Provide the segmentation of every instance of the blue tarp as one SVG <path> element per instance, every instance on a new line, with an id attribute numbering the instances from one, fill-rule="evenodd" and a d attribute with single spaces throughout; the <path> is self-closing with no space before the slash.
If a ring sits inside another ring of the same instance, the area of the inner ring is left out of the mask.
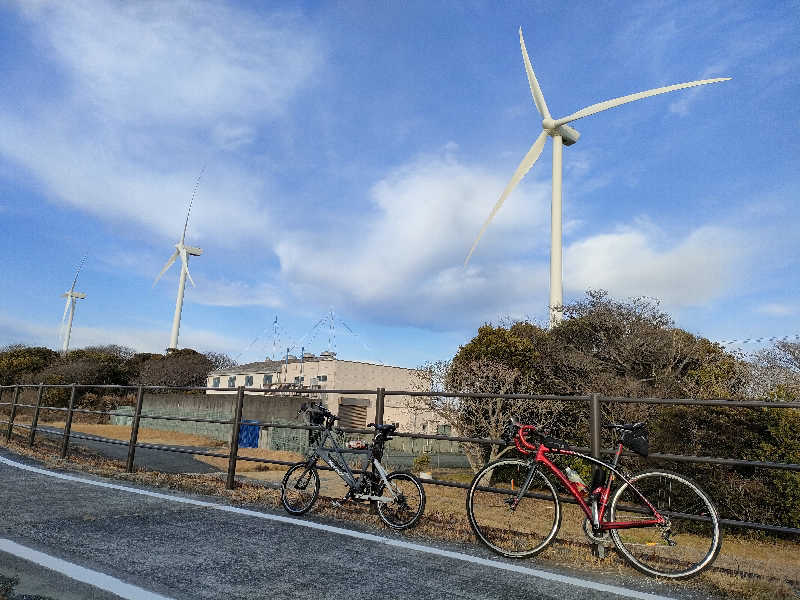
<path id="1" fill-rule="evenodd" d="M 243 420 L 239 430 L 239 442 L 238 446 L 241 448 L 257 448 L 258 446 L 260 429 L 258 425 L 253 425 L 248 423 L 257 423 L 257 421 Z"/>

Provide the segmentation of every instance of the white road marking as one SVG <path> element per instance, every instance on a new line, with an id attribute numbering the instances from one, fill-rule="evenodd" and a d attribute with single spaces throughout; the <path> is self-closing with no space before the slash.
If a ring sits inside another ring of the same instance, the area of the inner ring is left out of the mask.
<path id="1" fill-rule="evenodd" d="M 0 456 L 0 463 L 16 468 L 60 479 L 157 498 L 165 500 L 294 525 L 305 527 L 410 550 L 441 556 L 460 561 L 531 576 L 568 585 L 640 600 L 674 600 L 669 597 L 581 579 L 517 565 L 423 545 L 299 519 L 280 515 L 276 515 L 173 495 L 166 494 L 99 481 L 95 481 L 46 470 L 16 462 Z"/>
<path id="2" fill-rule="evenodd" d="M 129 584 L 110 576 L 40 552 L 6 539 L 0 538 L 0 552 L 5 552 L 37 564 L 47 569 L 56 571 L 70 578 L 109 592 L 128 600 L 171 600 L 166 597 L 149 591 L 134 585 Z"/>

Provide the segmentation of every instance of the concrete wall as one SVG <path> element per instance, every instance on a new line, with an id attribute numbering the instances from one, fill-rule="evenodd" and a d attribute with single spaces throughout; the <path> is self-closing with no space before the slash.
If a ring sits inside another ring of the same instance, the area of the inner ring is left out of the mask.
<path id="1" fill-rule="evenodd" d="M 218 420 L 232 420 L 234 416 L 237 394 L 175 394 L 145 394 L 143 401 L 142 414 L 200 418 Z M 297 410 L 304 399 L 296 397 L 277 396 L 269 397 L 247 395 L 244 401 L 242 418 L 268 422 L 290 422 L 301 424 L 296 418 Z M 231 426 L 225 424 L 141 418 L 140 427 L 168 431 L 175 431 L 200 435 L 226 441 L 230 440 Z M 131 425 L 132 416 L 111 416 L 112 424 Z M 133 415 L 133 408 L 119 409 L 129 415 Z"/>

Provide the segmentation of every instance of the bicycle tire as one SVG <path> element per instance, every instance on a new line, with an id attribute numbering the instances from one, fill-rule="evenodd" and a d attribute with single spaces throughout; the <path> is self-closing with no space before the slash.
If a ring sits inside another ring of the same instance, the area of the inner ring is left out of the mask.
<path id="1" fill-rule="evenodd" d="M 710 566 L 716 558 L 721 548 L 722 538 L 717 510 L 710 498 L 696 483 L 681 475 L 663 470 L 643 472 L 634 476 L 616 490 L 610 505 L 610 517 L 612 521 L 636 520 L 649 517 L 653 513 L 635 490 L 639 491 L 658 511 L 670 520 L 668 527 L 652 525 L 647 527 L 611 530 L 611 537 L 622 556 L 637 570 L 651 576 L 675 579 L 684 579 L 695 576 Z"/>
<path id="2" fill-rule="evenodd" d="M 312 508 L 319 495 L 320 487 L 320 479 L 316 467 L 305 462 L 294 464 L 286 473 L 281 483 L 281 501 L 286 511 L 293 515 L 302 515 Z M 311 484 L 311 492 L 306 490 Z"/>
<path id="3" fill-rule="evenodd" d="M 398 499 L 391 502 L 384 502 L 378 501 L 376 506 L 379 517 L 388 526 L 397 530 L 407 529 L 415 525 L 423 514 L 426 501 L 424 489 L 419 479 L 409 472 L 397 471 L 387 475 L 387 480 L 399 495 Z M 381 486 L 379 495 L 383 494 L 385 486 Z"/>
<path id="4" fill-rule="evenodd" d="M 562 514 L 560 502 L 554 486 L 536 465 L 520 459 L 509 458 L 495 461 L 482 468 L 472 480 L 466 498 L 466 509 L 470 525 L 478 540 L 500 555 L 512 558 L 521 558 L 533 556 L 543 551 L 554 539 L 561 523 Z M 528 492 L 516 506 L 512 507 L 510 503 L 516 496 L 514 489 L 525 483 L 530 470 L 534 470 L 532 482 Z"/>

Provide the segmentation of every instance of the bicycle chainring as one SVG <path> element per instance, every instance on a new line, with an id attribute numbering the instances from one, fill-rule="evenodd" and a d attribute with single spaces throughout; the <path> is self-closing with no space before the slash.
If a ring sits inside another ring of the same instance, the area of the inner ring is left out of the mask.
<path id="1" fill-rule="evenodd" d="M 592 524 L 588 518 L 585 518 L 583 522 L 583 529 L 586 536 L 590 541 L 597 544 L 601 544 L 605 546 L 613 545 L 609 531 L 596 533 L 593 530 Z"/>

